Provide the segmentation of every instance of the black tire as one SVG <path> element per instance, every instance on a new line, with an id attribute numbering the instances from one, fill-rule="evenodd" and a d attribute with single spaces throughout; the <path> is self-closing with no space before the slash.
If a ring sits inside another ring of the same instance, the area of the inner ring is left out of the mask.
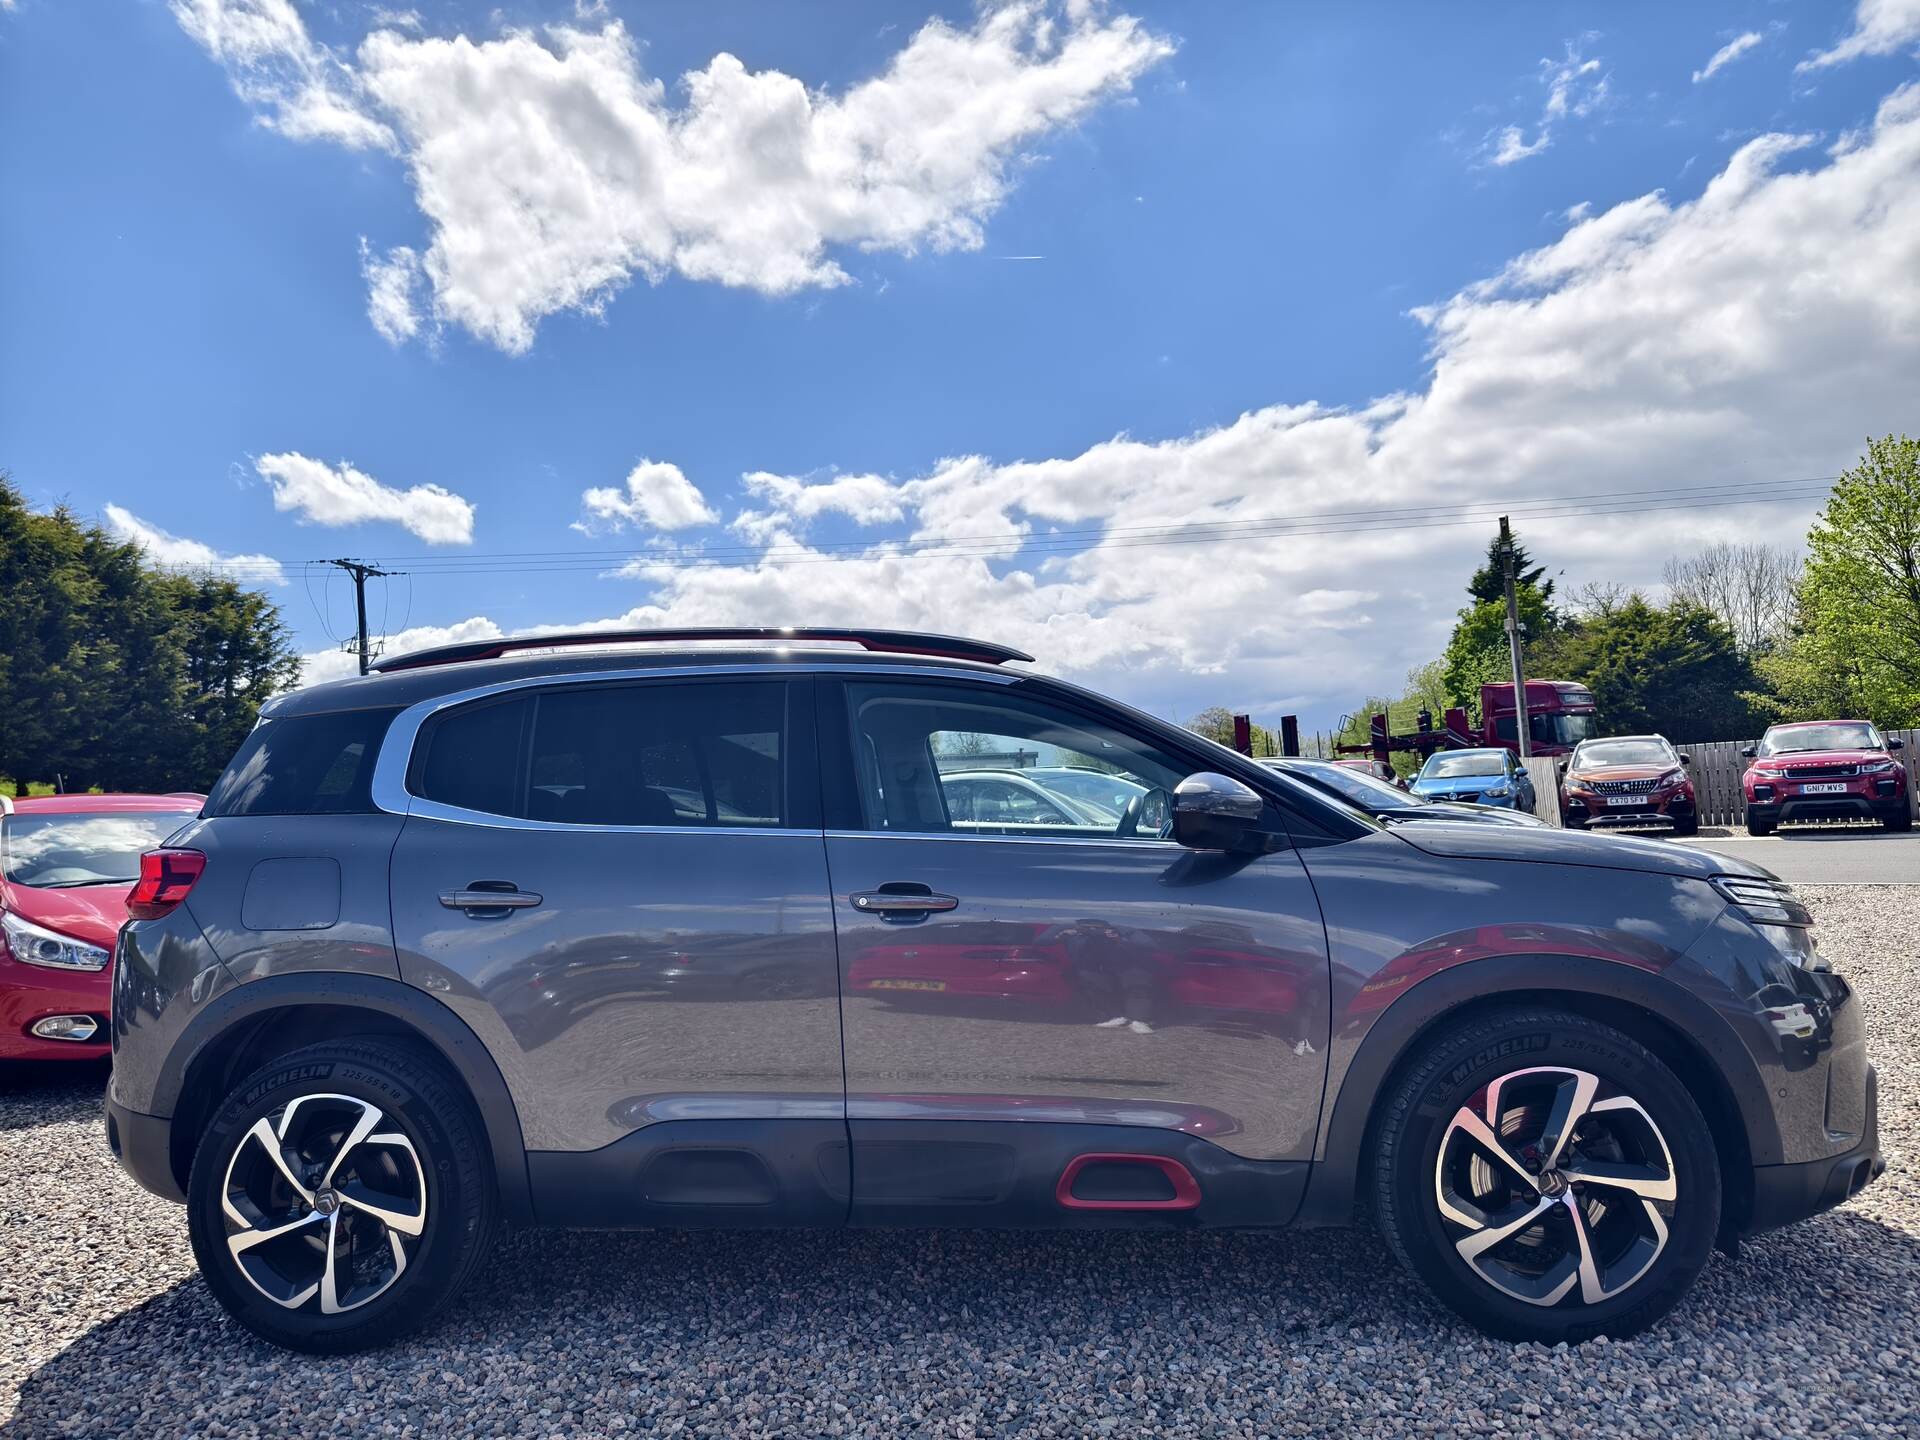
<path id="1" fill-rule="evenodd" d="M 1881 814 L 1882 825 L 1889 831 L 1902 832 L 1909 831 L 1913 824 L 1913 815 L 1910 807 L 1904 804 Z"/>
<path id="2" fill-rule="evenodd" d="M 1776 819 L 1758 816 L 1751 805 L 1746 811 L 1746 828 L 1749 835 L 1755 837 L 1764 837 L 1773 833 L 1777 823 Z"/>
<path id="3" fill-rule="evenodd" d="M 1378 1224 L 1397 1257 L 1435 1296 L 1479 1329 L 1503 1339 L 1553 1344 L 1636 1334 L 1666 1314 L 1691 1286 L 1713 1249 L 1721 1213 L 1721 1180 L 1711 1132 L 1685 1086 L 1658 1058 L 1625 1033 L 1574 1014 L 1529 1008 L 1493 1012 L 1452 1026 L 1425 1043 L 1383 1097 L 1372 1137 L 1372 1197 Z M 1525 1144 L 1526 1127 L 1502 1129 L 1513 1115 L 1553 1113 L 1545 1100 L 1509 1106 L 1509 1100 L 1555 1093 L 1552 1074 L 1557 1068 L 1598 1078 L 1597 1100 L 1630 1098 L 1641 1110 L 1602 1105 L 1543 1182 L 1493 1164 L 1455 1117 L 1502 1080 L 1495 1128 L 1513 1144 Z M 1486 1167 L 1488 1215 L 1523 1216 L 1532 1209 L 1540 1220 L 1484 1251 L 1488 1268 L 1522 1286 L 1526 1266 L 1538 1265 L 1537 1295 L 1571 1285 L 1553 1305 L 1520 1300 L 1463 1256 L 1458 1246 L 1506 1226 L 1461 1224 L 1443 1214 L 1440 1191 L 1459 1201 L 1448 1177 L 1479 1174 L 1457 1168 L 1462 1159 Z M 1586 1163 L 1606 1160 L 1608 1148 L 1626 1159 L 1660 1156 L 1644 1173 L 1665 1171 L 1674 1199 L 1656 1204 L 1596 1182 L 1564 1179 Z M 1595 1259 L 1596 1296 L 1590 1303 L 1578 1265 L 1578 1231 L 1584 1231 Z M 1658 1223 L 1647 1218 L 1650 1206 L 1662 1212 Z M 1616 1132 L 1629 1132 L 1625 1151 Z M 1548 1193 L 1565 1184 L 1563 1199 Z M 1655 1247 L 1662 1223 L 1667 1237 Z"/>
<path id="4" fill-rule="evenodd" d="M 1690 837 L 1698 834 L 1698 821 L 1697 814 L 1691 813 L 1683 816 L 1677 816 L 1672 818 L 1672 833 L 1678 837 Z"/>
<path id="5" fill-rule="evenodd" d="M 1564 820 L 1564 828 L 1578 830 L 1586 830 L 1588 822 L 1585 818 L 1568 816 Z"/>
<path id="6" fill-rule="evenodd" d="M 491 1248 L 498 1210 L 497 1189 L 481 1122 L 464 1087 L 430 1051 L 411 1043 L 382 1040 L 324 1042 L 282 1056 L 238 1082 L 199 1141 L 188 1183 L 188 1227 L 197 1263 L 216 1299 L 240 1324 L 274 1344 L 309 1353 L 340 1354 L 385 1343 L 432 1320 L 466 1284 Z M 247 1272 L 230 1249 L 229 1238 L 297 1222 L 298 1232 L 258 1248 Z M 421 1229 L 406 1236 L 372 1219 L 360 1200 L 379 1201 Z M 270 1296 L 251 1275 L 260 1275 L 296 1300 L 315 1266 L 314 1291 L 294 1307 Z M 350 1122 L 370 1110 L 379 1112 L 359 1147 L 341 1146 Z M 281 1124 L 280 1161 L 270 1160 L 255 1126 Z M 329 1152 L 339 1154 L 340 1183 L 321 1182 L 319 1166 Z M 251 1213 L 236 1223 L 225 1209 L 229 1194 Z M 321 1313 L 328 1297 L 347 1302 L 331 1315 Z M 311 1188 L 310 1198 L 292 1188 L 295 1174 Z M 336 1227 L 345 1263 L 333 1265 Z M 406 1255 L 402 1265 L 383 1246 L 394 1245 Z M 355 1283 L 372 1293 L 355 1301 Z M 324 1278 L 333 1286 L 327 1296 L 318 1289 Z M 302 1145 L 319 1157 L 309 1165 Z"/>

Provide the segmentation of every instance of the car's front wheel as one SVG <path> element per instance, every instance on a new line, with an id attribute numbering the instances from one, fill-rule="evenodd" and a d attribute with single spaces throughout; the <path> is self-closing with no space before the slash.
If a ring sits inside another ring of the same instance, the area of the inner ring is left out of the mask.
<path id="1" fill-rule="evenodd" d="M 1712 1137 L 1688 1090 L 1660 1060 L 1627 1034 L 1575 1014 L 1527 1009 L 1492 1013 L 1450 1028 L 1425 1045 L 1386 1097 L 1374 1134 L 1374 1202 L 1379 1225 L 1399 1259 L 1441 1300 L 1482 1330 L 1507 1339 L 1553 1343 L 1636 1334 L 1666 1313 L 1688 1289 L 1708 1259 L 1719 1224 L 1722 1186 Z"/>
<path id="2" fill-rule="evenodd" d="M 1746 812 L 1746 828 L 1750 836 L 1763 837 L 1773 834 L 1777 821 L 1773 816 L 1762 813 L 1752 806 L 1748 806 Z"/>
<path id="3" fill-rule="evenodd" d="M 1912 810 L 1906 802 L 1901 803 L 1883 812 L 1880 818 L 1884 827 L 1891 831 L 1907 831 L 1912 828 L 1913 820 Z"/>
<path id="4" fill-rule="evenodd" d="M 408 1043 L 372 1041 L 321 1043 L 277 1058 L 234 1086 L 198 1145 L 188 1185 L 189 1230 L 197 1262 L 216 1299 L 243 1325 L 271 1342 L 315 1353 L 340 1353 L 382 1343 L 425 1323 L 459 1291 L 490 1247 L 498 1204 L 480 1122 L 464 1089 L 435 1056 Z"/>

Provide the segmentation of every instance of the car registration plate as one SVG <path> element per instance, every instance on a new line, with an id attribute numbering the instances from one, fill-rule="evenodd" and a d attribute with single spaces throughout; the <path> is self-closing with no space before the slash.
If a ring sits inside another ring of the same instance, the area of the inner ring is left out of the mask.
<path id="1" fill-rule="evenodd" d="M 1846 793 L 1848 787 L 1843 783 L 1810 783 L 1801 785 L 1801 793 L 1806 795 L 1819 794 L 1837 794 Z"/>
<path id="2" fill-rule="evenodd" d="M 1613 795 L 1606 797 L 1608 806 L 1620 807 L 1637 806 L 1646 804 L 1646 797 L 1639 795 Z"/>
<path id="3" fill-rule="evenodd" d="M 868 989 L 879 989 L 940 992 L 946 989 L 945 981 L 900 979 L 877 979 L 870 982 Z"/>

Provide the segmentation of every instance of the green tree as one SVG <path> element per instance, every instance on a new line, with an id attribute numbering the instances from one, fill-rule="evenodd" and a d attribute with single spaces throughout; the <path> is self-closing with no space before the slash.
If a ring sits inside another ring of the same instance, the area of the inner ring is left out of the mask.
<path id="1" fill-rule="evenodd" d="M 140 550 L 59 508 L 43 514 L 30 510 L 17 487 L 0 474 L 0 715 L 0 772 L 16 781 L 64 779 L 69 789 L 104 788 L 142 790 L 205 788 L 251 727 L 265 698 L 297 681 L 299 665 L 277 607 L 265 596 L 212 577 L 170 576 L 147 565 Z"/>
<path id="2" fill-rule="evenodd" d="M 1797 592 L 1794 623 L 1780 652 L 1762 659 L 1760 668 L 1779 696 L 1768 708 L 1786 718 L 1841 714 L 1871 719 L 1890 727 L 1908 726 L 1920 717 L 1920 440 L 1889 436 L 1869 442 L 1867 454 L 1835 484 L 1808 537 L 1809 554 Z"/>
<path id="3" fill-rule="evenodd" d="M 1511 664 L 1506 633 L 1506 612 L 1503 600 L 1476 603 L 1463 609 L 1441 660 L 1443 684 L 1449 704 L 1472 705 L 1478 702 L 1480 685 L 1511 680 Z M 1543 592 L 1529 585 L 1516 587 L 1516 603 L 1523 645 L 1529 650 L 1553 631 L 1555 618 Z"/>
<path id="4" fill-rule="evenodd" d="M 1755 721 L 1748 694 L 1756 688 L 1755 674 L 1726 625 L 1701 608 L 1684 602 L 1662 609 L 1635 592 L 1616 606 L 1574 624 L 1556 635 L 1549 649 L 1552 667 L 1563 677 L 1584 682 L 1593 692 L 1602 725 L 1614 733 L 1661 733 L 1681 742 L 1740 738 L 1753 732 Z"/>
<path id="5" fill-rule="evenodd" d="M 1504 577 L 1501 537 L 1497 533 L 1489 542 L 1485 561 L 1468 582 L 1468 594 L 1477 605 L 1504 600 Z M 1522 588 L 1535 589 L 1550 608 L 1556 582 L 1545 578 L 1546 566 L 1534 564 L 1524 545 L 1514 535 L 1511 540 L 1517 593 Z"/>

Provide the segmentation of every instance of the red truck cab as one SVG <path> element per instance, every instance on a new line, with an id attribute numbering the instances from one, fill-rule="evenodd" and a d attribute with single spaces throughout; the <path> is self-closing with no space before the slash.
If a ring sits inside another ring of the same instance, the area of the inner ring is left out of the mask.
<path id="1" fill-rule="evenodd" d="M 1529 680 L 1525 682 L 1531 753 L 1536 756 L 1558 756 L 1570 754 L 1576 745 L 1596 734 L 1596 706 L 1590 689 L 1579 683 L 1553 680 Z M 1516 709 L 1512 682 L 1485 684 L 1481 688 L 1481 736 L 1478 743 L 1517 750 Z"/>

